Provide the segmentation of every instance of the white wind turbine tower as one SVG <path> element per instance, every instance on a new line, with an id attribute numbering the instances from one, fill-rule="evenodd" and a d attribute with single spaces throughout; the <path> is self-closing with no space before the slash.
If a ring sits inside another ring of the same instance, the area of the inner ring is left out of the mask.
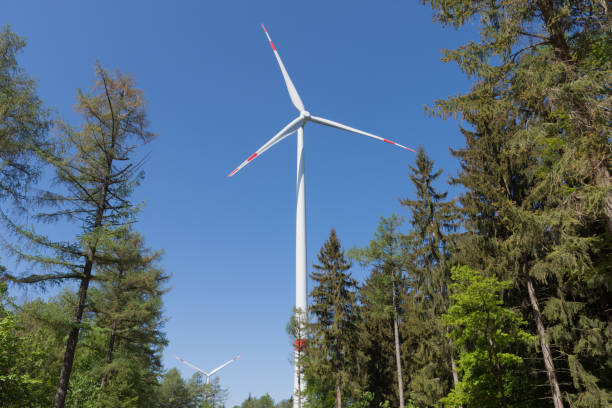
<path id="1" fill-rule="evenodd" d="M 226 362 L 218 367 L 214 369 L 209 372 L 206 372 L 177 356 L 175 356 L 176 359 L 188 366 L 194 369 L 203 374 L 206 378 L 206 384 L 210 384 L 210 377 L 220 370 L 231 363 L 237 360 L 241 355 L 239 354 L 232 359 Z"/>
<path id="2" fill-rule="evenodd" d="M 286 125 L 282 130 L 269 140 L 228 175 L 229 178 L 234 175 L 251 161 L 282 140 L 297 131 L 297 198 L 296 221 L 296 309 L 306 313 L 307 303 L 306 243 L 305 196 L 305 168 L 304 145 L 304 127 L 308 121 L 370 137 L 415 152 L 414 150 L 384 138 L 323 118 L 311 115 L 305 108 L 301 99 L 285 68 L 283 63 L 264 25 L 261 25 L 273 50 L 286 84 L 289 95 L 293 104 L 299 112 L 299 116 Z M 301 407 L 300 388 L 300 376 L 297 363 L 294 378 L 294 407 Z M 296 362 L 299 358 L 299 351 L 305 341 L 301 339 L 296 340 L 295 354 Z"/>

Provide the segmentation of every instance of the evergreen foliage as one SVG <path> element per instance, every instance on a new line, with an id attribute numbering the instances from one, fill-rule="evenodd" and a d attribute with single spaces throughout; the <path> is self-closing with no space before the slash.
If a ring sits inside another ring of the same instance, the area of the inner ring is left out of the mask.
<path id="1" fill-rule="evenodd" d="M 390 321 L 394 346 L 395 374 L 396 381 L 395 386 L 398 404 L 400 408 L 405 406 L 400 332 L 401 320 L 405 299 L 403 295 L 407 290 L 406 267 L 407 263 L 405 245 L 399 230 L 403 220 L 395 215 L 386 218 L 382 216 L 374 239 L 364 248 L 353 248 L 350 256 L 364 264 L 372 267 L 372 271 L 360 293 L 364 300 L 362 301 L 366 307 L 362 308 L 363 321 L 367 324 L 370 319 L 375 320 L 381 319 Z"/>
<path id="2" fill-rule="evenodd" d="M 319 263 L 314 265 L 315 271 L 310 275 L 316 285 L 310 293 L 311 301 L 309 311 L 313 319 L 308 328 L 309 338 L 305 368 L 307 375 L 307 392 L 310 405 L 316 405 L 315 401 L 319 399 L 328 400 L 331 395 L 326 395 L 325 388 L 331 387 L 333 405 L 337 408 L 342 408 L 344 400 L 350 399 L 352 390 L 355 395 L 356 363 L 356 345 L 358 321 L 358 314 L 356 304 L 356 293 L 357 283 L 350 274 L 351 263 L 346 260 L 339 240 L 334 229 L 332 229 L 329 238 L 323 245 L 317 257 Z"/>
<path id="3" fill-rule="evenodd" d="M 26 190 L 29 184 L 37 179 L 40 174 L 40 162 L 36 156 L 37 152 L 46 150 L 47 132 L 50 126 L 49 112 L 42 107 L 42 102 L 36 94 L 36 83 L 22 70 L 17 61 L 17 55 L 22 51 L 26 44 L 25 40 L 10 30 L 9 26 L 0 27 L 0 199 L 10 198 L 16 204 L 25 205 L 23 201 L 26 197 Z"/>
<path id="4" fill-rule="evenodd" d="M 457 209 L 452 201 L 446 201 L 447 193 L 438 192 L 434 185 L 443 170 L 434 171 L 434 163 L 420 146 L 415 163 L 416 167 L 410 166 L 410 178 L 416 192 L 416 200 L 403 199 L 399 202 L 410 211 L 410 219 L 411 231 L 404 237 L 411 265 L 410 270 L 410 290 L 413 320 L 421 320 L 418 324 L 420 330 L 414 333 L 416 350 L 409 351 L 413 360 L 409 368 L 410 380 L 409 386 L 411 399 L 422 406 L 435 406 L 437 402 L 458 380 L 454 359 L 453 343 L 444 337 L 448 329 L 442 325 L 438 317 L 447 311 L 449 306 L 450 258 L 459 222 Z"/>
<path id="5" fill-rule="evenodd" d="M 538 1 L 494 3 L 459 1 L 428 1 L 441 24 L 457 27 L 477 20 L 481 40 L 445 52 L 443 60 L 454 62 L 476 82 L 468 93 L 437 102 L 432 113 L 442 116 L 461 116 L 470 125 L 462 129 L 467 145 L 453 152 L 461 162 L 462 170 L 455 181 L 467 189 L 460 199 L 466 220 L 466 236 L 457 255 L 461 262 L 512 282 L 515 289 L 510 306 L 530 306 L 523 309 L 540 341 L 540 370 L 545 370 L 553 405 L 558 408 L 565 405 L 597 407 L 610 405 L 610 350 L 602 346 L 610 340 L 610 270 L 612 215 L 610 128 L 611 28 L 609 9 L 605 2 Z"/>

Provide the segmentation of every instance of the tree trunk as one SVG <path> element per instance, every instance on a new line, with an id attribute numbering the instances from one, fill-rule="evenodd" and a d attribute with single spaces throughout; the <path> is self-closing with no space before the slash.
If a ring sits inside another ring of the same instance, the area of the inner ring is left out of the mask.
<path id="1" fill-rule="evenodd" d="M 547 338 L 546 337 L 546 331 L 542 321 L 542 317 L 539 308 L 537 299 L 531 278 L 527 277 L 527 286 L 534 317 L 536 324 L 544 361 L 552 394 L 553 403 L 555 408 L 563 408 L 562 399 L 555 368 Z"/>
<path id="2" fill-rule="evenodd" d="M 53 403 L 53 408 L 64 408 L 67 391 L 68 389 L 70 376 L 73 364 L 80 329 L 80 325 L 85 306 L 89 281 L 90 283 L 93 256 L 85 262 L 84 277 L 81 281 L 78 292 L 77 304 L 75 310 L 71 327 L 68 338 L 59 380 L 58 386 Z"/>
<path id="3" fill-rule="evenodd" d="M 451 339 L 449 337 L 449 349 L 450 361 L 454 387 L 456 388 L 459 382 L 457 369 L 454 357 L 454 345 Z M 446 333 L 450 333 L 450 329 L 448 326 L 446 329 Z"/>
<path id="4" fill-rule="evenodd" d="M 83 271 L 84 276 L 79 287 L 77 303 L 73 319 L 73 324 L 69 334 L 64 357 L 64 361 L 61 369 L 59 381 L 52 408 L 64 408 L 67 391 L 77 345 L 80 328 L 79 328 L 86 303 L 88 286 L 90 281 L 97 244 L 88 247 L 87 257 Z M 109 182 L 107 178 L 104 182 L 96 214 L 95 220 L 93 225 L 94 229 L 99 228 L 102 224 Z M 108 173 L 110 173 L 110 164 L 109 162 Z"/>
<path id="5" fill-rule="evenodd" d="M 339 373 L 337 374 L 336 387 L 336 408 L 342 408 L 342 402 L 341 383 L 341 374 Z"/>
<path id="6" fill-rule="evenodd" d="M 612 178 L 605 162 L 602 162 L 598 167 L 596 177 L 596 181 L 597 185 L 605 188 L 609 188 L 612 183 Z M 607 226 L 608 232 L 612 237 L 612 193 L 607 193 L 605 197 L 604 207 L 604 211 L 605 217 L 607 221 Z"/>
<path id="7" fill-rule="evenodd" d="M 112 358 L 114 346 L 116 335 L 115 331 L 116 329 L 116 322 L 113 322 L 111 330 L 111 334 L 109 339 L 108 350 L 107 348 L 106 362 L 105 360 L 106 366 L 112 362 Z M 110 374 L 107 370 L 103 376 L 100 387 L 101 391 L 105 386 L 107 381 Z"/>
<path id="8" fill-rule="evenodd" d="M 403 382 L 402 377 L 401 357 L 400 352 L 399 333 L 397 313 L 397 305 L 396 290 L 394 282 L 393 285 L 393 303 L 394 315 L 393 319 L 394 331 L 394 338 L 395 346 L 396 362 L 397 370 L 398 386 L 399 408 L 404 408 Z"/>

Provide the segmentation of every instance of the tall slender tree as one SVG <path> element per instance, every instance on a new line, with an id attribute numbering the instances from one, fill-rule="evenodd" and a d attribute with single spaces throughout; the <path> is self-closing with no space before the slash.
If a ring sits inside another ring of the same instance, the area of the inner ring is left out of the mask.
<path id="1" fill-rule="evenodd" d="M 449 304 L 450 264 L 450 252 L 459 222 L 457 209 L 452 201 L 446 201 L 447 192 L 438 192 L 433 185 L 442 173 L 442 170 L 434 171 L 434 163 L 426 154 L 421 146 L 416 157 L 416 167 L 410 166 L 410 178 L 416 190 L 416 200 L 403 199 L 399 202 L 410 211 L 410 222 L 412 228 L 409 234 L 404 237 L 414 265 L 410 271 L 410 284 L 421 319 L 435 324 L 435 329 L 422 345 L 431 349 L 428 354 L 447 359 L 448 364 L 438 364 L 438 370 L 431 370 L 428 361 L 421 374 L 432 378 L 419 378 L 418 381 L 435 381 L 447 388 L 448 372 L 445 367 L 450 367 L 454 387 L 459 383 L 454 356 L 452 340 L 445 338 L 445 333 L 449 330 L 438 324 L 440 316 L 448 311 Z M 440 397 L 434 395 L 429 398 L 429 403 L 434 403 Z"/>
<path id="2" fill-rule="evenodd" d="M 371 309 L 364 309 L 364 319 L 368 319 L 368 313 L 391 320 L 393 336 L 397 384 L 397 394 L 400 408 L 404 408 L 405 404 L 404 397 L 404 384 L 402 370 L 402 364 L 400 330 L 403 294 L 405 290 L 406 276 L 407 252 L 399 229 L 402 223 L 402 219 L 395 215 L 381 218 L 375 237 L 366 248 L 353 248 L 350 253 L 351 257 L 364 264 L 372 267 L 372 272 L 367 285 L 361 290 L 361 295 L 367 299 L 367 303 L 371 305 Z"/>
<path id="3" fill-rule="evenodd" d="M 332 229 L 329 238 L 323 245 L 317 257 L 318 263 L 313 266 L 317 270 L 310 275 L 315 282 L 315 286 L 310 294 L 311 299 L 309 311 L 313 319 L 308 328 L 310 334 L 306 369 L 314 376 L 320 379 L 330 376 L 334 385 L 335 403 L 335 408 L 342 408 L 347 387 L 354 383 L 357 370 L 356 364 L 357 360 L 356 347 L 358 320 L 356 297 L 357 282 L 350 274 L 351 263 L 346 259 L 339 240 L 334 229 Z"/>
<path id="4" fill-rule="evenodd" d="M 55 145 L 57 150 L 46 155 L 46 159 L 56 170 L 57 192 L 46 192 L 39 197 L 40 203 L 55 207 L 51 212 L 38 213 L 38 219 L 44 221 L 54 221 L 65 219 L 78 222 L 82 230 L 73 242 L 57 242 L 34 233 L 29 229 L 13 225 L 16 231 L 34 246 L 34 252 L 12 246 L 13 251 L 23 260 L 29 261 L 41 268 L 42 273 L 28 272 L 14 279 L 22 283 L 43 283 L 76 280 L 79 284 L 71 329 L 68 334 L 65 354 L 53 407 L 60 408 L 64 406 L 80 330 L 80 325 L 86 305 L 89 285 L 94 277 L 94 265 L 114 264 L 118 261 L 112 254 L 101 251 L 102 243 L 109 241 L 122 232 L 122 227 L 133 222 L 137 207 L 130 201 L 131 192 L 142 177 L 141 167 L 142 161 L 135 160 L 135 150 L 138 145 L 149 142 L 154 136 L 148 129 L 143 92 L 136 88 L 132 77 L 119 73 L 111 74 L 98 63 L 95 68 L 96 80 L 90 94 L 79 90 L 76 108 L 84 122 L 80 129 L 76 129 L 63 122 L 59 124 Z"/>

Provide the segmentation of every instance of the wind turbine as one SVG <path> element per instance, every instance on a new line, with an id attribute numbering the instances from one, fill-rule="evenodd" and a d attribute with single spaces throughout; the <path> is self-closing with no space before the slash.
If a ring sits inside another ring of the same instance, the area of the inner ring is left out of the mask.
<path id="1" fill-rule="evenodd" d="M 203 374 L 206 378 L 206 384 L 210 384 L 210 377 L 217 372 L 226 366 L 233 362 L 237 360 L 241 355 L 239 354 L 232 359 L 226 362 L 218 367 L 207 373 L 199 368 L 181 358 L 177 356 L 175 356 L 176 359 L 188 366 L 194 369 Z"/>
<path id="2" fill-rule="evenodd" d="M 304 145 L 304 127 L 308 122 L 312 122 L 350 132 L 366 136 L 415 152 L 414 150 L 400 144 L 370 133 L 363 131 L 323 118 L 311 115 L 306 109 L 264 25 L 261 25 L 272 48 L 283 76 L 291 101 L 298 111 L 300 115 L 293 120 L 230 173 L 228 178 L 234 175 L 250 162 L 287 137 L 297 131 L 297 198 L 296 221 L 296 309 L 306 313 L 307 303 L 306 245 L 305 193 L 305 168 Z M 294 407 L 301 407 L 298 396 L 300 392 L 300 380 L 299 368 L 296 363 L 294 379 Z M 297 338 L 295 347 L 296 359 L 298 359 L 305 340 Z"/>

